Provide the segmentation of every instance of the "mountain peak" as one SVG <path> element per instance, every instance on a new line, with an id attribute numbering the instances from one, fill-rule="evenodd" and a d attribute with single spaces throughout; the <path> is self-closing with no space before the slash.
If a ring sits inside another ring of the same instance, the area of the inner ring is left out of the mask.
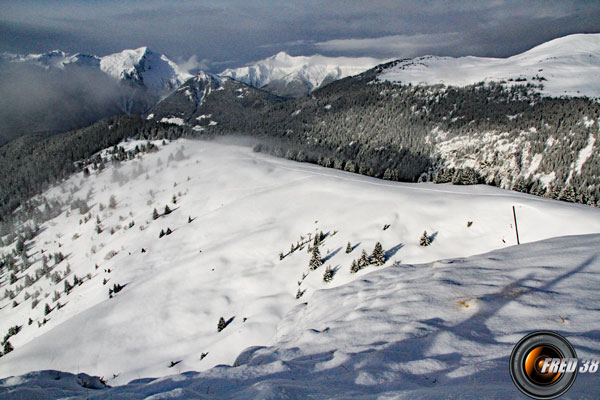
<path id="1" fill-rule="evenodd" d="M 281 51 L 279 52 L 270 58 L 272 58 L 278 60 L 286 60 L 286 61 L 293 57 L 284 51 Z"/>
<path id="2" fill-rule="evenodd" d="M 331 81 L 360 73 L 386 61 L 384 60 L 370 58 L 328 57 L 320 55 L 304 56 L 292 56 L 281 50 L 275 55 L 240 68 L 225 70 L 220 74 L 259 88 L 269 85 L 274 94 L 286 97 L 298 97 L 309 93 L 313 90 Z"/>

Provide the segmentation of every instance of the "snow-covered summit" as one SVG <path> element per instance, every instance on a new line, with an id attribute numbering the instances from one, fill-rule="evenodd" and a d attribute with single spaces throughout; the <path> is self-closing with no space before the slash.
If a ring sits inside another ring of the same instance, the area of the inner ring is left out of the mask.
<path id="1" fill-rule="evenodd" d="M 173 62 L 164 55 L 153 52 L 145 46 L 134 50 L 127 50 L 102 57 L 100 61 L 100 69 L 115 78 L 125 80 L 130 80 L 143 85 L 151 92 L 162 96 L 175 89 L 192 76 L 182 70 Z"/>
<path id="2" fill-rule="evenodd" d="M 416 84 L 443 84 L 453 86 L 464 86 L 480 82 L 501 82 L 508 85 L 531 83 L 542 94 L 553 96 L 583 96 L 596 97 L 600 96 L 600 84 L 597 79 L 600 74 L 600 34 L 575 34 L 549 41 L 520 54 L 506 58 L 489 58 L 469 56 L 456 58 L 448 57 L 425 56 L 397 61 L 383 68 L 378 76 L 378 80 Z"/>
<path id="3" fill-rule="evenodd" d="M 284 52 L 280 52 L 275 55 L 239 68 L 225 70 L 220 75 L 227 76 L 255 87 L 272 89 L 276 92 L 286 86 L 295 86 L 294 90 L 300 94 L 306 94 L 328 82 L 357 74 L 384 62 L 384 60 L 366 57 L 357 58 L 343 57 L 328 57 L 320 55 L 304 56 L 291 56 Z"/>

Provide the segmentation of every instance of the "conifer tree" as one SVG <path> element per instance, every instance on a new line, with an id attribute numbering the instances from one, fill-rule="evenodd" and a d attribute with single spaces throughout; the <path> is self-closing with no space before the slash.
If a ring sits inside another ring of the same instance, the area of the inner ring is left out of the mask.
<path id="1" fill-rule="evenodd" d="M 168 227 L 166 232 L 165 233 L 166 235 L 170 235 L 172 232 L 172 230 Z"/>
<path id="2" fill-rule="evenodd" d="M 159 218 L 159 215 L 157 210 L 156 209 L 155 207 L 152 214 L 153 221 L 154 220 L 155 220 Z"/>
<path id="3" fill-rule="evenodd" d="M 159 234 L 159 238 L 162 238 L 165 234 L 164 230 L 161 229 L 160 233 Z"/>
<path id="4" fill-rule="evenodd" d="M 421 238 L 420 239 L 420 246 L 429 246 L 431 243 L 431 241 L 425 230 Z"/>
<path id="5" fill-rule="evenodd" d="M 345 249 L 346 254 L 348 254 L 352 252 L 352 246 L 350 242 L 347 243 L 346 251 Z"/>
<path id="6" fill-rule="evenodd" d="M 24 252 L 25 248 L 24 242 L 24 238 L 21 236 L 19 236 L 16 242 L 15 248 L 17 252 L 18 253 L 20 254 Z"/>
<path id="7" fill-rule="evenodd" d="M 3 352 L 4 356 L 5 355 L 9 353 L 15 349 L 13 347 L 8 340 L 4 343 Z"/>
<path id="8" fill-rule="evenodd" d="M 67 279 L 65 277 L 64 286 L 64 291 L 66 294 L 70 294 L 69 293 L 72 288 Z"/>
<path id="9" fill-rule="evenodd" d="M 167 215 L 171 213 L 172 212 L 170 208 L 169 209 L 168 205 L 165 205 L 164 214 L 165 215 Z"/>
<path id="10" fill-rule="evenodd" d="M 108 203 L 109 208 L 114 209 L 116 208 L 117 204 L 116 199 L 114 195 L 111 195 L 109 199 L 109 205 Z"/>
<path id="11" fill-rule="evenodd" d="M 221 332 L 227 325 L 227 323 L 223 317 L 220 317 L 217 328 L 218 332 Z"/>
<path id="12" fill-rule="evenodd" d="M 377 242 L 375 246 L 371 257 L 372 261 L 372 263 L 378 266 L 384 265 L 386 260 L 385 259 L 385 254 L 383 250 L 383 248 L 380 242 Z"/>
<path id="13" fill-rule="evenodd" d="M 353 260 L 351 266 L 350 271 L 351 269 L 351 273 L 355 273 L 359 271 L 361 269 L 358 265 L 357 261 L 355 260 Z"/>
<path id="14" fill-rule="evenodd" d="M 335 273 L 333 269 L 328 265 L 326 268 L 326 269 L 323 276 L 323 281 L 327 283 L 331 282 Z"/>
<path id="15" fill-rule="evenodd" d="M 315 270 L 320 267 L 323 263 L 322 262 L 320 253 L 319 248 L 318 246 L 314 246 L 312 254 L 312 257 L 309 263 L 309 269 L 311 270 Z"/>
<path id="16" fill-rule="evenodd" d="M 313 246 L 315 246 L 315 247 L 320 245 L 319 235 L 317 234 L 316 233 L 313 241 Z"/>
<path id="17" fill-rule="evenodd" d="M 44 314 L 45 316 L 49 314 L 51 311 L 51 309 L 48 303 L 45 304 Z"/>
<path id="18" fill-rule="evenodd" d="M 361 256 L 358 261 L 358 265 L 359 269 L 365 268 L 369 263 L 369 258 L 365 250 L 363 250 L 361 254 Z"/>

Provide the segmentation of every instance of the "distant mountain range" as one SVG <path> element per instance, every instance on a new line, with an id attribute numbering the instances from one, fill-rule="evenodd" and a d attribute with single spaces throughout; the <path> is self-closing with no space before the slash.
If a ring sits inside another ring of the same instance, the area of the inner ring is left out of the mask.
<path id="1" fill-rule="evenodd" d="M 70 54 L 57 50 L 42 54 L 20 55 L 3 53 L 0 58 L 0 145 L 16 137 L 30 133 L 52 134 L 89 125 L 103 117 L 119 114 L 140 114 L 145 112 L 191 77 L 165 56 L 143 47 L 135 50 L 128 50 L 102 57 L 83 54 Z"/>
<path id="2" fill-rule="evenodd" d="M 229 77 L 252 86 L 266 90 L 283 97 L 300 97 L 335 80 L 360 73 L 375 66 L 386 62 L 386 60 L 366 57 L 357 58 L 343 57 L 328 57 L 320 55 L 306 56 L 291 56 L 282 51 L 275 55 L 239 68 L 225 70 L 220 75 Z"/>
<path id="3" fill-rule="evenodd" d="M 24 56 L 4 53 L 2 58 L 13 63 L 23 63 L 40 66 L 46 69 L 56 69 L 66 71 L 74 67 L 89 68 L 93 70 L 98 70 L 118 80 L 136 85 L 145 90 L 148 94 L 161 98 L 170 93 L 192 76 L 184 71 L 164 55 L 155 53 L 146 47 L 141 47 L 133 50 L 127 50 L 101 57 L 81 53 L 70 54 L 57 50 L 42 54 L 32 54 Z"/>

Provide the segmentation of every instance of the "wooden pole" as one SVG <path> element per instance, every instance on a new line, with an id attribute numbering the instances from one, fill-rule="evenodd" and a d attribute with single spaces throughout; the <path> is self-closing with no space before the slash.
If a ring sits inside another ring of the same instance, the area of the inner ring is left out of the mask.
<path id="1" fill-rule="evenodd" d="M 518 230 L 516 214 L 515 208 L 514 206 L 512 207 L 513 211 L 513 215 L 514 219 L 515 227 L 516 234 L 517 244 L 520 245 Z"/>

